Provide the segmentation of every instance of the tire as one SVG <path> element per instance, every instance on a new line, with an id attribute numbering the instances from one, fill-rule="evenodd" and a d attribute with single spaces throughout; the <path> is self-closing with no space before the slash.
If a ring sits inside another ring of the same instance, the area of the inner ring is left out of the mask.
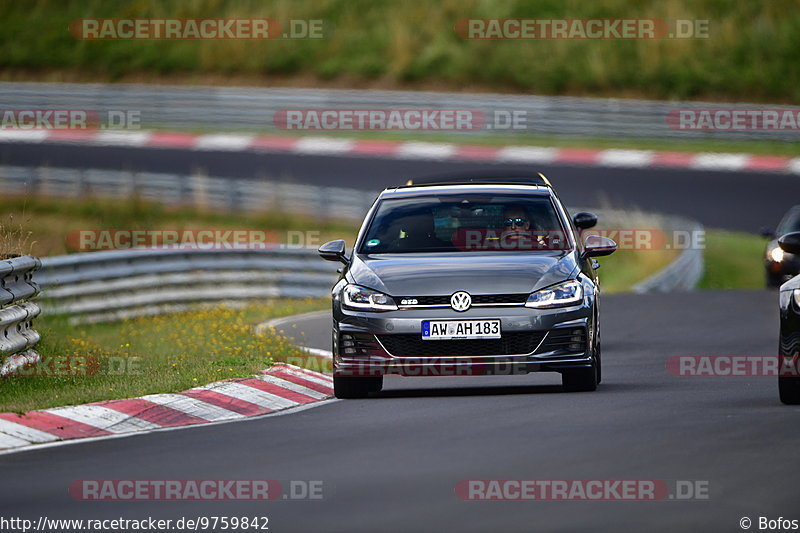
<path id="1" fill-rule="evenodd" d="M 779 377 L 778 381 L 779 383 L 779 394 L 781 402 L 788 405 L 796 405 L 800 404 L 800 378 L 796 377 Z"/>
<path id="2" fill-rule="evenodd" d="M 335 397 L 341 399 L 353 399 L 366 398 L 370 392 L 379 392 L 382 388 L 383 380 L 383 376 L 373 377 L 343 377 L 334 375 L 333 380 Z"/>
<path id="3" fill-rule="evenodd" d="M 597 371 L 597 378 L 596 380 L 597 384 L 601 384 L 602 374 L 601 347 L 600 336 L 598 331 L 597 335 L 595 355 L 595 359 Z"/>
<path id="4" fill-rule="evenodd" d="M 562 371 L 562 385 L 565 392 L 588 392 L 595 391 L 599 382 L 599 361 L 596 355 L 593 359 L 592 366 L 585 368 L 581 368 Z"/>

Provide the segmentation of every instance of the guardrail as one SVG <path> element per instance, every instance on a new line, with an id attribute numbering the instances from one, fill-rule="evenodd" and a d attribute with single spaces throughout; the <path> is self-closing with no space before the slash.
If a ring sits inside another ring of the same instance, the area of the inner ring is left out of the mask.
<path id="1" fill-rule="evenodd" d="M 307 185 L 280 181 L 210 177 L 199 173 L 190 175 L 145 172 L 0 165 L 0 190 L 7 194 L 38 194 L 61 197 L 83 197 L 94 195 L 115 198 L 128 198 L 132 196 L 169 205 L 192 205 L 232 211 L 279 211 L 307 213 L 324 220 L 339 219 L 361 221 L 378 194 L 358 189 L 328 186 Z"/>
<path id="2" fill-rule="evenodd" d="M 636 293 L 686 291 L 692 290 L 696 288 L 704 273 L 704 259 L 703 248 L 698 246 L 691 246 L 684 249 L 677 258 L 665 268 L 644 280 L 632 286 L 631 290 Z M 688 230 L 692 234 L 704 234 L 704 227 L 697 222 L 678 217 L 663 217 L 668 229 Z"/>
<path id="3" fill-rule="evenodd" d="M 784 131 L 728 131 L 694 132 L 671 129 L 665 120 L 669 112 L 679 109 L 705 109 L 717 107 L 746 110 L 764 107 L 753 104 L 742 104 L 595 98 L 559 97 L 519 95 L 356 90 L 159 86 L 124 84 L 2 83 L 0 87 L 0 107 L 12 109 L 32 108 L 136 111 L 141 112 L 141 128 L 198 129 L 217 131 L 223 128 L 233 131 L 257 131 L 274 130 L 273 117 L 277 111 L 288 109 L 399 109 L 413 107 L 437 109 L 470 109 L 484 112 L 491 127 L 457 133 L 463 135 L 552 135 L 604 137 L 635 137 L 697 139 L 712 138 L 796 141 L 796 133 Z M 522 129 L 508 129 L 497 122 L 495 116 L 507 117 L 513 111 L 522 112 Z M 785 106 L 769 106 L 773 109 L 793 109 Z"/>
<path id="4" fill-rule="evenodd" d="M 45 313 L 70 314 L 72 323 L 102 322 L 183 310 L 194 304 L 217 302 L 237 302 L 249 299 L 322 297 L 328 295 L 336 277 L 336 264 L 322 261 L 314 249 L 284 247 L 267 250 L 170 249 L 162 250 L 138 249 L 105 251 L 44 258 L 36 279 L 43 289 L 42 296 Z"/>
<path id="5" fill-rule="evenodd" d="M 40 334 L 33 328 L 32 320 L 40 314 L 40 307 L 32 300 L 39 292 L 39 287 L 33 278 L 33 274 L 41 265 L 40 260 L 29 256 L 20 256 L 0 261 L 0 358 L 3 362 L 0 366 L 0 376 L 6 376 L 24 364 L 33 363 L 39 361 L 39 354 L 33 349 L 40 339 Z"/>
<path id="6" fill-rule="evenodd" d="M 69 314 L 73 323 L 102 322 L 183 310 L 194 304 L 216 302 L 239 302 L 246 299 L 323 297 L 328 295 L 336 277 L 337 264 L 320 260 L 316 250 L 282 245 L 270 250 L 202 249 L 137 249 L 105 251 L 44 258 L 35 279 L 43 288 L 45 310 L 50 313 Z M 633 287 L 634 292 L 690 290 L 696 286 L 703 273 L 703 250 L 694 246 L 684 249 L 676 260 L 664 269 Z M 702 225 L 680 218 L 659 216 L 660 224 L 664 231 L 702 232 Z M 609 210 L 600 210 L 604 218 L 613 220 Z"/>

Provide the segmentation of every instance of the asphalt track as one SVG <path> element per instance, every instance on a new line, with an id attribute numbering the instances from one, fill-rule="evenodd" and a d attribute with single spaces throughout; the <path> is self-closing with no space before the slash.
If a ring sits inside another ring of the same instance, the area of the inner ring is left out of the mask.
<path id="1" fill-rule="evenodd" d="M 596 393 L 562 393 L 557 374 L 471 378 L 391 378 L 380 395 L 366 400 L 338 401 L 286 416 L 77 444 L 0 456 L 0 512 L 1 516 L 108 518 L 268 515 L 270 531 L 392 531 L 571 531 L 740 531 L 739 520 L 747 515 L 757 527 L 758 516 L 798 518 L 798 408 L 780 405 L 774 378 L 678 378 L 665 371 L 665 360 L 672 355 L 746 355 L 775 353 L 777 342 L 777 298 L 774 292 L 729 291 L 654 295 L 612 295 L 603 299 L 604 381 Z M 322 480 L 325 498 L 315 501 L 173 503 L 169 502 L 77 502 L 68 495 L 69 484 L 78 479 L 235 479 Z M 464 479 L 658 479 L 672 486 L 678 480 L 707 482 L 709 499 L 644 502 L 467 502 L 455 497 L 454 486 Z M 327 349 L 330 319 L 326 314 L 306 318 L 298 325 L 310 346 Z"/>
<path id="2" fill-rule="evenodd" d="M 757 530 L 759 517 L 800 519 L 797 450 L 800 434 L 797 408 L 780 405 L 774 378 L 677 378 L 665 371 L 665 360 L 672 355 L 773 355 L 777 348 L 777 294 L 765 291 L 733 291 L 658 295 L 614 295 L 603 298 L 604 381 L 596 393 L 565 394 L 556 374 L 478 378 L 389 378 L 384 392 L 368 400 L 339 401 L 284 416 L 62 446 L 0 456 L 0 516 L 36 518 L 170 518 L 206 516 L 269 516 L 269 531 L 432 531 L 741 531 L 739 519 L 748 516 Z M 688 215 L 709 226 L 750 231 L 775 223 L 800 194 L 797 176 L 736 172 L 619 169 L 544 165 L 566 204 L 595 206 L 603 196 L 615 205 Z M 422 161 L 257 153 L 189 152 L 183 150 L 7 144 L 0 145 L 0 163 L 189 172 L 201 167 L 212 174 L 369 188 L 394 185 L 409 176 L 456 170 L 468 164 Z M 78 479 L 261 479 L 321 481 L 325 484 L 321 501 L 228 502 L 78 502 L 68 495 L 68 486 Z M 709 484 L 709 500 L 641 502 L 465 502 L 455 496 L 455 484 L 464 479 L 658 479 L 673 486 L 678 479 Z M 308 346 L 328 349 L 329 317 L 311 317 L 298 324 Z"/>
<path id="3" fill-rule="evenodd" d="M 774 228 L 786 210 L 800 199 L 800 179 L 797 175 L 732 171 L 707 171 L 679 169 L 635 169 L 545 164 L 534 168 L 549 175 L 566 205 L 596 206 L 606 201 L 619 208 L 637 207 L 644 210 L 689 216 L 709 227 L 737 230 L 755 233 L 765 226 Z M 181 149 L 9 143 L 1 143 L 0 148 L 0 164 L 61 166 L 65 167 L 123 169 L 187 174 L 201 168 L 211 175 L 256 179 L 267 179 L 378 190 L 403 183 L 410 177 L 483 168 L 508 168 L 531 170 L 518 164 L 505 164 L 312 155 L 256 152 L 196 151 Z"/>

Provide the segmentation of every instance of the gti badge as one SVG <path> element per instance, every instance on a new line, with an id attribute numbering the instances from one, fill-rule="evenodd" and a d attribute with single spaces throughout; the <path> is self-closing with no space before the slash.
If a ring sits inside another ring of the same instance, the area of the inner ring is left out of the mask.
<path id="1" fill-rule="evenodd" d="M 461 312 L 465 311 L 471 307 L 472 302 L 471 297 L 468 293 L 463 291 L 459 291 L 454 293 L 450 298 L 450 302 L 452 309 L 456 311 Z"/>

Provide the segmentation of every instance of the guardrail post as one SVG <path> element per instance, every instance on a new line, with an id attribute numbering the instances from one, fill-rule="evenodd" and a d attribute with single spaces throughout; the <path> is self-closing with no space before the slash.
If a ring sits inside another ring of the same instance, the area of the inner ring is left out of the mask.
<path id="1" fill-rule="evenodd" d="M 22 366 L 40 361 L 39 354 L 33 349 L 40 339 L 40 335 L 33 327 L 32 321 L 40 312 L 40 308 L 33 300 L 39 292 L 39 286 L 33 279 L 33 273 L 41 267 L 41 260 L 28 256 L 19 256 L 0 261 L 0 344 L 0 376 L 7 376 Z"/>

